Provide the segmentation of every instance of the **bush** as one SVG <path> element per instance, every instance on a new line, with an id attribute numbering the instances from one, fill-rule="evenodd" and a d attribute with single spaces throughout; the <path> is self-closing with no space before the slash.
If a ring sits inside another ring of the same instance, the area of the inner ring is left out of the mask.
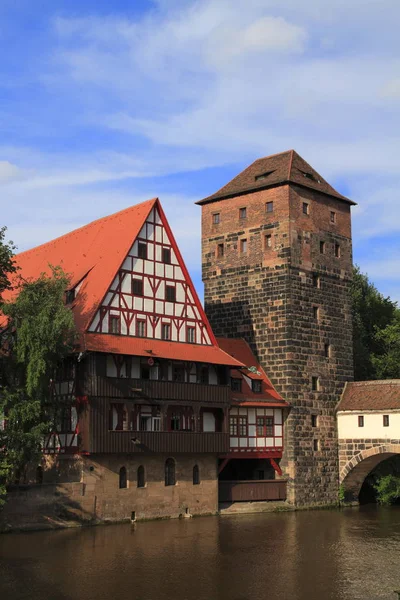
<path id="1" fill-rule="evenodd" d="M 390 505 L 400 498 L 400 477 L 393 475 L 385 475 L 387 476 L 380 477 L 374 487 L 377 493 L 377 502 L 382 505 Z"/>

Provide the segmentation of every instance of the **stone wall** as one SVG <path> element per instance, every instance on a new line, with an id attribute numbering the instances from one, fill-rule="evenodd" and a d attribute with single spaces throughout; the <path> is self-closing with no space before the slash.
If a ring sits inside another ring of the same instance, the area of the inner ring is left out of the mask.
<path id="1" fill-rule="evenodd" d="M 114 521 L 131 519 L 133 512 L 136 519 L 175 518 L 185 514 L 196 515 L 216 513 L 218 509 L 217 461 L 215 456 L 198 455 L 174 457 L 176 462 L 176 486 L 165 486 L 165 460 L 169 457 L 160 455 L 135 457 L 124 455 L 108 455 L 104 456 L 78 457 L 74 459 L 53 459 L 43 472 L 43 483 L 39 485 L 14 486 L 10 489 L 7 503 L 0 515 L 0 530 L 30 527 L 63 526 L 68 523 Z M 137 488 L 137 469 L 141 464 L 145 469 L 145 487 Z M 127 472 L 127 488 L 119 489 L 119 472 L 121 467 L 125 467 Z M 198 464 L 201 482 L 197 485 L 193 485 L 193 466 Z"/>
<path id="2" fill-rule="evenodd" d="M 375 447 L 384 448 L 390 445 L 400 445 L 400 438 L 395 439 L 379 438 L 351 439 L 339 439 L 339 469 L 341 473 L 348 463 L 353 459 L 365 451 Z"/>
<path id="3" fill-rule="evenodd" d="M 206 313 L 217 336 L 245 337 L 277 389 L 292 407 L 285 425 L 285 450 L 282 465 L 289 479 L 288 496 L 290 501 L 298 505 L 336 502 L 338 487 L 338 464 L 335 410 L 345 382 L 353 378 L 352 341 L 352 323 L 350 297 L 352 266 L 350 210 L 347 204 L 313 191 L 286 185 L 204 205 L 202 218 L 203 254 L 203 275 Z M 239 220 L 239 208 L 247 206 L 247 218 Z M 247 239 L 247 253 L 239 252 L 241 239 Z M 224 243 L 224 257 L 217 256 L 217 244 Z M 309 202 L 309 216 L 302 213 L 302 202 Z M 272 201 L 275 205 L 272 213 L 265 212 L 266 203 Z M 220 212 L 220 224 L 213 224 L 212 214 Z M 312 377 L 318 378 L 318 390 L 312 390 Z M 335 224 L 329 222 L 332 210 L 336 213 Z M 324 253 L 320 253 L 320 241 L 325 243 Z M 335 243 L 339 248 L 340 257 L 335 255 Z M 271 235 L 270 246 L 266 242 L 266 235 Z M 319 308 L 316 316 L 313 308 Z"/>

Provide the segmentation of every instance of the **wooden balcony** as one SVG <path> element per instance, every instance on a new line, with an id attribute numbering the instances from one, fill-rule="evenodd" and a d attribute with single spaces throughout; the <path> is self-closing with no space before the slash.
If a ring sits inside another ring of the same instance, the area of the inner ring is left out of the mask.
<path id="1" fill-rule="evenodd" d="M 219 489 L 219 502 L 245 502 L 277 500 L 286 500 L 286 490 L 287 480 L 249 480 L 227 481 L 221 480 L 218 485 Z"/>
<path id="2" fill-rule="evenodd" d="M 93 376 L 87 383 L 87 389 L 86 393 L 91 396 L 107 398 L 121 398 L 133 400 L 142 398 L 152 400 L 176 401 L 210 403 L 216 405 L 228 405 L 230 401 L 230 388 L 226 386 L 206 384 L 186 383 L 167 381 L 116 378 L 99 376 Z"/>
<path id="3" fill-rule="evenodd" d="M 199 433 L 181 431 L 171 432 L 116 431 L 98 431 L 96 436 L 92 436 L 90 452 L 95 453 L 133 453 L 137 454 L 160 453 L 170 454 L 189 453 L 205 453 L 222 454 L 229 451 L 229 434 L 213 432 Z"/>

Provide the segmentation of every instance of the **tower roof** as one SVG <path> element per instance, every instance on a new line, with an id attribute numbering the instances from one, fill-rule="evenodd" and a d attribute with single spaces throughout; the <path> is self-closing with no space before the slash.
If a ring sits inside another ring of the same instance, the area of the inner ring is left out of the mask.
<path id="1" fill-rule="evenodd" d="M 197 204 L 201 205 L 255 191 L 290 183 L 311 189 L 333 197 L 352 205 L 357 204 L 339 193 L 328 183 L 293 149 L 285 152 L 258 159 L 249 166 L 217 192 L 197 202 Z"/>

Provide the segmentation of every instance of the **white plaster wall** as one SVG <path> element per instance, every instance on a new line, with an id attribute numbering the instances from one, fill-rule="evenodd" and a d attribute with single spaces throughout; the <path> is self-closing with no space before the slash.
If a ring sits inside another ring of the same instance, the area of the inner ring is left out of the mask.
<path id="1" fill-rule="evenodd" d="M 395 439 L 400 437 L 400 411 L 391 411 L 382 411 L 370 412 L 366 411 L 338 412 L 337 416 L 338 422 L 338 435 L 339 439 L 388 438 Z M 383 424 L 383 415 L 389 415 L 389 426 L 384 428 Z M 358 427 L 358 416 L 364 415 L 364 427 Z"/>

